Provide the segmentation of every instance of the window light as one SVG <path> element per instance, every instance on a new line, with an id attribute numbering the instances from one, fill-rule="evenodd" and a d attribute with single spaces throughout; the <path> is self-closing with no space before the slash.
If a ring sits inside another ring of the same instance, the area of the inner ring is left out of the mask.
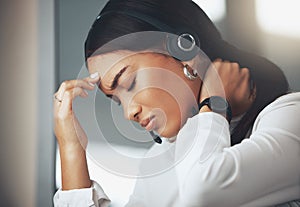
<path id="1" fill-rule="evenodd" d="M 300 37 L 300 0 L 256 0 L 256 16 L 258 23 L 262 30 L 270 33 L 283 35 L 288 36 L 295 36 Z"/>

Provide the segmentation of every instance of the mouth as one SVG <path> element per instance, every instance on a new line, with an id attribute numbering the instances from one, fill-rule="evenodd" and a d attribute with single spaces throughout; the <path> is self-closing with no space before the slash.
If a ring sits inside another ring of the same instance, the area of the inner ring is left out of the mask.
<path id="1" fill-rule="evenodd" d="M 154 129 L 155 125 L 155 116 L 151 116 L 151 117 L 144 120 L 140 122 L 140 125 L 146 129 L 148 131 L 152 131 Z"/>

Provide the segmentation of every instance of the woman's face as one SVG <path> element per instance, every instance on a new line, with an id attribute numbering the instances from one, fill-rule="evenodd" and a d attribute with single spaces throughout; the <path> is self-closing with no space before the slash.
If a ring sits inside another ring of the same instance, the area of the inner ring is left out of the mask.
<path id="1" fill-rule="evenodd" d="M 187 79 L 184 75 L 182 69 L 184 64 L 189 62 L 182 63 L 169 56 L 163 54 L 151 52 L 134 52 L 122 50 L 111 53 L 107 53 L 88 58 L 88 66 L 90 74 L 98 72 L 101 80 L 98 87 L 108 96 L 123 106 L 124 114 L 125 118 L 140 123 L 142 127 L 149 131 L 153 130 L 162 136 L 167 138 L 175 136 L 187 119 L 193 115 L 193 107 L 196 107 L 198 94 L 202 83 L 200 78 L 193 81 Z"/>

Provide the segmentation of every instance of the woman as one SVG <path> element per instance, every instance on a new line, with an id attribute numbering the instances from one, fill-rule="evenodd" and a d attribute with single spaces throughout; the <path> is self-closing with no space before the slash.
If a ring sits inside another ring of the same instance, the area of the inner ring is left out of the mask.
<path id="1" fill-rule="evenodd" d="M 270 206 L 290 202 L 297 204 L 300 197 L 299 168 L 300 132 L 297 125 L 300 119 L 294 115 L 300 112 L 300 95 L 296 93 L 282 96 L 288 92 L 288 85 L 284 76 L 280 69 L 266 59 L 241 51 L 226 43 L 204 12 L 192 1 L 181 0 L 177 1 L 139 0 L 110 0 L 95 21 L 85 43 L 87 66 L 91 76 L 83 80 L 64 81 L 55 95 L 54 103 L 55 131 L 60 150 L 62 171 L 62 187 L 54 197 L 55 206 L 109 206 L 109 198 L 97 182 L 91 181 L 87 167 L 85 149 L 87 138 L 72 110 L 72 101 L 77 96 L 87 97 L 86 90 L 92 90 L 96 85 L 108 96 L 123 106 L 125 117 L 140 124 L 153 135 L 156 141 L 161 142 L 153 133 L 154 130 L 164 139 L 162 145 L 176 146 L 172 155 L 163 159 L 176 163 L 172 169 L 145 179 L 138 180 L 136 187 L 126 206 Z M 141 166 L 141 170 L 153 167 L 146 164 Z M 214 62 L 209 66 L 206 56 Z M 168 142 L 171 137 L 177 137 Z M 154 145 L 157 151 L 159 145 Z"/>

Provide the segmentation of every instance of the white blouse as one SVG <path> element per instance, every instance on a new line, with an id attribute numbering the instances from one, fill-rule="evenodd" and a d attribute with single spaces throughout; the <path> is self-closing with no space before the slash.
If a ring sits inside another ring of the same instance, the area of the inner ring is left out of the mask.
<path id="1" fill-rule="evenodd" d="M 250 137 L 235 146 L 230 146 L 230 132 L 227 120 L 222 116 L 213 112 L 201 113 L 189 119 L 180 131 L 176 140 L 172 144 L 163 139 L 162 145 L 154 145 L 148 153 L 158 153 L 156 151 L 170 149 L 159 161 L 159 165 L 169 164 L 170 168 L 152 176 L 144 177 L 137 180 L 134 191 L 125 207 L 146 207 L 150 206 L 169 207 L 219 206 L 228 207 L 242 206 L 246 207 L 273 206 L 289 202 L 293 206 L 300 206 L 300 202 L 295 200 L 300 199 L 300 93 L 292 93 L 279 98 L 265 108 L 258 116 L 254 123 Z M 98 183 L 94 181 L 91 188 L 66 191 L 58 190 L 54 196 L 54 206 L 59 207 L 86 207 L 90 206 L 103 207 L 109 206 L 110 200 Z M 155 162 L 150 165 L 146 162 L 141 164 L 140 171 L 142 173 L 155 166 Z"/>

